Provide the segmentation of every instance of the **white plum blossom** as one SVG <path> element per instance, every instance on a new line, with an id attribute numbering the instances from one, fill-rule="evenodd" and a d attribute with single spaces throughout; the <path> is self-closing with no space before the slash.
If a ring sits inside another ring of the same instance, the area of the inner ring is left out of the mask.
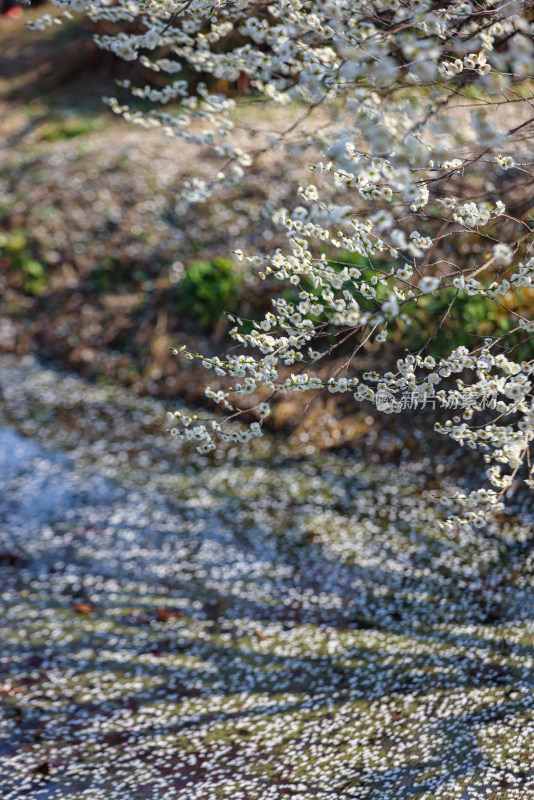
<path id="1" fill-rule="evenodd" d="M 497 243 L 493 248 L 493 256 L 496 262 L 501 265 L 507 266 L 512 263 L 513 256 L 513 252 L 509 245 L 504 243 Z"/>
<path id="2" fill-rule="evenodd" d="M 435 291 L 439 287 L 440 283 L 440 279 L 435 276 L 425 276 L 420 280 L 418 285 L 421 292 L 426 293 L 430 293 Z"/>

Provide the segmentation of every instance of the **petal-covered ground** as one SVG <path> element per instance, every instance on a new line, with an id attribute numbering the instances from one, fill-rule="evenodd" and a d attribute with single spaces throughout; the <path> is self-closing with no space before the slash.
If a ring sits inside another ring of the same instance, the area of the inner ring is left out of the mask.
<path id="1" fill-rule="evenodd" d="M 369 462 L 344 454 L 298 457 L 283 442 L 267 439 L 242 456 L 232 452 L 206 463 L 184 455 L 165 431 L 164 408 L 154 400 L 141 400 L 113 387 L 92 386 L 25 360 L 3 357 L 0 361 L 2 395 L 0 421 L 0 637 L 0 791 L 4 800 L 135 800 L 148 797 L 157 800 L 346 800 L 456 800 L 460 798 L 526 800 L 534 796 L 533 524 L 526 504 L 476 534 L 442 532 L 435 496 L 452 483 L 445 470 L 437 483 L 429 457 L 402 466 Z"/>

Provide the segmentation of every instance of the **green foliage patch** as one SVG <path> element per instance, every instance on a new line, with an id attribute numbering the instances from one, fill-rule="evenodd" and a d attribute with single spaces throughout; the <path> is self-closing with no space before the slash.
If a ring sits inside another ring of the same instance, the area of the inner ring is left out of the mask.
<path id="1" fill-rule="evenodd" d="M 32 246 L 24 232 L 17 230 L 9 234 L 0 236 L 0 248 L 7 260 L 8 269 L 20 271 L 22 278 L 22 288 L 28 294 L 36 296 L 43 294 L 47 287 L 49 277 L 46 265 L 32 256 Z"/>
<path id="2" fill-rule="evenodd" d="M 244 273 L 230 258 L 216 257 L 210 260 L 195 260 L 187 268 L 184 276 L 178 285 L 178 293 L 177 306 L 179 311 L 189 318 L 196 319 L 204 327 L 208 327 L 222 317 L 225 312 L 233 312 L 237 310 L 244 285 Z"/>

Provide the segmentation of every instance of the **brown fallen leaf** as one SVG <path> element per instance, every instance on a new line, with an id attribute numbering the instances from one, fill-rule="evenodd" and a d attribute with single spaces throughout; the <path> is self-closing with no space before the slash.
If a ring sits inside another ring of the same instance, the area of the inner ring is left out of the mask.
<path id="1" fill-rule="evenodd" d="M 12 696 L 20 693 L 24 691 L 24 688 L 20 686 L 16 686 L 12 687 L 4 685 L 0 685 L 0 696 Z"/>
<path id="2" fill-rule="evenodd" d="M 174 609 L 169 609 L 165 607 L 158 607 L 156 613 L 158 621 L 165 622 L 170 619 L 174 619 L 182 617 L 182 613 L 178 610 Z"/>
<path id="3" fill-rule="evenodd" d="M 254 633 L 258 639 L 263 640 L 267 638 L 267 634 L 259 628 L 255 628 L 257 629 L 254 629 Z"/>
<path id="4" fill-rule="evenodd" d="M 95 611 L 95 607 L 93 604 L 86 602 L 83 602 L 74 604 L 74 608 L 76 612 L 80 613 L 85 615 L 93 613 Z"/>
<path id="5" fill-rule="evenodd" d="M 20 554 L 14 552 L 6 551 L 0 551 L 0 565 L 15 566 L 20 566 L 25 560 L 24 556 Z"/>

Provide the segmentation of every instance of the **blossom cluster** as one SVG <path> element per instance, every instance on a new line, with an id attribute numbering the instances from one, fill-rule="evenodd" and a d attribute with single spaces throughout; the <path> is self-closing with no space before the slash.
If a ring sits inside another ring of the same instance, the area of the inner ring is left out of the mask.
<path id="1" fill-rule="evenodd" d="M 383 0 L 275 0 L 271 2 L 204 0 L 116 0 L 54 0 L 64 11 L 84 11 L 95 22 L 114 23 L 118 32 L 96 34 L 98 45 L 159 75 L 157 85 L 123 86 L 133 100 L 108 99 L 111 108 L 131 121 L 210 148 L 221 163 L 210 180 L 194 178 L 183 186 L 183 206 L 215 199 L 230 185 L 234 186 L 263 151 L 244 153 L 236 139 L 236 108 L 241 101 L 211 89 L 205 77 L 235 85 L 244 74 L 253 95 L 283 106 L 295 116 L 289 127 L 270 136 L 269 146 L 280 149 L 299 146 L 309 152 L 313 183 L 304 175 L 294 208 L 272 209 L 273 227 L 286 232 L 287 246 L 268 256 L 235 252 L 258 267 L 262 278 L 287 283 L 292 291 L 274 299 L 272 309 L 259 321 L 234 320 L 230 335 L 239 348 L 226 358 L 202 359 L 204 366 L 229 382 L 227 391 L 208 389 L 208 398 L 237 415 L 240 395 L 262 395 L 257 421 L 241 432 L 226 432 L 225 422 L 197 423 L 173 429 L 207 453 L 221 437 L 245 442 L 258 435 L 273 398 L 294 391 L 351 392 L 356 402 L 376 403 L 381 393 L 436 392 L 459 414 L 435 427 L 462 444 L 483 450 L 490 482 L 503 493 L 525 462 L 528 484 L 534 485 L 528 453 L 534 432 L 530 361 L 517 362 L 504 334 L 474 338 L 472 349 L 456 348 L 438 358 L 422 351 L 397 360 L 385 374 L 358 372 L 357 356 L 368 343 L 378 346 L 408 322 L 426 296 L 454 292 L 451 304 L 463 296 L 480 296 L 503 311 L 515 323 L 506 330 L 527 340 L 533 321 L 514 309 L 514 293 L 531 291 L 533 259 L 528 257 L 532 239 L 525 196 L 530 176 L 529 133 L 532 120 L 524 118 L 524 88 L 534 72 L 533 24 L 527 1 L 508 4 Z M 344 374 L 321 375 L 333 352 L 328 335 L 352 346 Z M 495 415 L 474 429 L 468 425 L 477 409 L 471 400 L 488 392 L 499 394 Z M 482 520 L 485 505 L 477 494 L 472 522 Z M 394 400 L 378 408 L 397 413 L 403 404 Z M 300 128 L 304 117 L 317 120 L 313 131 Z M 201 78 L 193 91 L 186 76 L 193 72 Z M 136 98 L 152 103 L 149 112 L 135 105 Z M 436 330 L 447 324 L 448 312 L 436 322 Z"/>

